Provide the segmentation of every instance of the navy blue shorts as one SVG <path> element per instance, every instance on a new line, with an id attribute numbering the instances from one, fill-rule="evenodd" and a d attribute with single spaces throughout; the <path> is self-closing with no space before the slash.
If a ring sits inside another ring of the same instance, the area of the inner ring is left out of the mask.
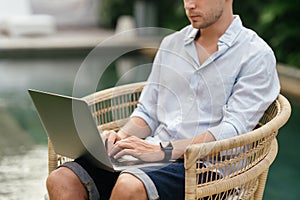
<path id="1" fill-rule="evenodd" d="M 150 197 L 156 199 L 166 200 L 173 199 L 184 199 L 185 189 L 185 170 L 183 161 L 172 163 L 171 163 L 164 166 L 143 168 L 140 169 L 145 172 L 150 178 L 154 184 L 156 188 L 158 193 L 157 197 L 153 196 L 151 197 L 148 193 L 148 198 Z"/>
<path id="2" fill-rule="evenodd" d="M 160 200 L 179 199 L 184 199 L 185 185 L 185 173 L 183 160 L 178 162 L 171 163 L 161 166 L 156 166 L 136 169 L 126 170 L 121 173 L 129 173 L 135 176 L 140 179 L 143 183 L 146 189 L 149 200 L 160 199 Z M 93 200 L 100 199 L 102 200 L 109 199 L 112 190 L 120 173 L 114 172 L 116 173 L 109 172 L 93 166 L 93 165 L 80 159 L 78 159 L 73 162 L 64 163 L 62 166 L 66 167 L 70 169 L 78 176 L 81 181 L 85 186 L 89 194 L 89 199 Z"/>

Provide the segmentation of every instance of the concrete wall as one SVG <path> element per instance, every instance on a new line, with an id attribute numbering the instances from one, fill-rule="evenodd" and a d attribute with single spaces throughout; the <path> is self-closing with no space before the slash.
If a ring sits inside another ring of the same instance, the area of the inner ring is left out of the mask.
<path id="1" fill-rule="evenodd" d="M 294 67 L 285 66 L 281 64 L 278 64 L 277 67 L 278 72 L 280 80 L 281 86 L 281 90 L 284 94 L 285 93 L 289 94 L 293 96 L 300 97 L 300 70 Z"/>

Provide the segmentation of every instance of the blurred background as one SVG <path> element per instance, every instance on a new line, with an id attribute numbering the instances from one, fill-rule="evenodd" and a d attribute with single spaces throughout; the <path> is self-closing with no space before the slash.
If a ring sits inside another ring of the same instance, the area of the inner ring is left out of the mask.
<path id="1" fill-rule="evenodd" d="M 182 0 L 50 0 L 0 0 L 0 143 L 0 199 L 6 200 L 31 199 L 43 199 L 46 192 L 45 181 L 47 174 L 47 137 L 27 92 L 31 88 L 72 96 L 76 80 L 80 80 L 80 92 L 75 94 L 85 95 L 89 93 L 91 84 L 88 77 L 93 75 L 88 73 L 82 75 L 85 71 L 79 69 L 90 67 L 101 72 L 96 86 L 97 90 L 106 88 L 125 83 L 145 80 L 150 72 L 152 61 L 161 38 L 166 34 L 183 27 L 189 23 L 185 16 Z M 300 164 L 298 153 L 300 149 L 299 143 L 300 139 L 298 123 L 300 122 L 300 34 L 300 0 L 246 0 L 240 1 L 234 0 L 234 12 L 240 15 L 245 26 L 254 30 L 274 49 L 278 62 L 278 68 L 282 89 L 281 93 L 288 98 L 292 106 L 292 114 L 288 123 L 281 129 L 278 137 L 279 145 L 279 152 L 276 160 L 271 167 L 265 192 L 264 199 L 280 200 L 285 199 L 298 199 L 300 195 L 299 184 L 300 174 L 298 169 Z M 119 33 L 139 27 L 136 31 L 129 31 L 124 35 Z M 158 29 L 141 29 L 144 27 L 162 27 Z"/>

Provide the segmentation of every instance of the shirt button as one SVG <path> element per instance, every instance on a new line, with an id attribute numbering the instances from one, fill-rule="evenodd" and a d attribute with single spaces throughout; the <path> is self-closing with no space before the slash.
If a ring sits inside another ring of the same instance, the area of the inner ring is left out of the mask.
<path id="1" fill-rule="evenodd" d="M 178 117 L 176 120 L 175 118 L 175 123 L 179 123 L 180 121 L 180 119 Z"/>
<path id="2" fill-rule="evenodd" d="M 192 96 L 189 97 L 190 101 L 194 101 L 194 97 Z"/>

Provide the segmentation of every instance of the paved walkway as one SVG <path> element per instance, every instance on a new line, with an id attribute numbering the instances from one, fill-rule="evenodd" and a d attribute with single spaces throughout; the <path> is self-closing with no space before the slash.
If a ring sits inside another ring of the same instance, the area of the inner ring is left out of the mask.
<path id="1" fill-rule="evenodd" d="M 300 69 L 299 69 L 292 67 L 286 66 L 279 64 L 278 63 L 277 68 L 280 80 L 281 86 L 281 91 L 297 97 L 300 97 Z"/>
<path id="2" fill-rule="evenodd" d="M 114 34 L 113 31 L 106 30 L 95 28 L 88 28 L 84 27 L 80 29 L 62 29 L 58 30 L 55 34 L 48 35 L 34 36 L 29 36 L 11 37 L 4 34 L 0 34 L 0 50 L 2 51 L 7 50 L 32 49 L 51 49 L 56 48 L 54 49 L 65 48 L 74 48 L 91 47 L 96 45 L 105 39 Z"/>
<path id="3" fill-rule="evenodd" d="M 98 44 L 115 35 L 114 31 L 110 30 L 101 29 L 94 27 L 81 27 L 83 28 L 71 29 L 59 29 L 56 33 L 51 35 L 37 36 L 10 37 L 4 34 L 0 34 L 0 54 L 3 53 L 15 52 L 27 50 L 35 51 L 36 50 L 53 50 L 76 49 L 93 48 L 98 45 Z M 159 37 L 151 37 L 131 36 L 127 35 L 124 37 L 119 37 L 111 41 L 106 47 L 129 46 L 139 46 L 141 47 L 149 45 L 153 46 L 157 46 L 160 42 Z"/>

